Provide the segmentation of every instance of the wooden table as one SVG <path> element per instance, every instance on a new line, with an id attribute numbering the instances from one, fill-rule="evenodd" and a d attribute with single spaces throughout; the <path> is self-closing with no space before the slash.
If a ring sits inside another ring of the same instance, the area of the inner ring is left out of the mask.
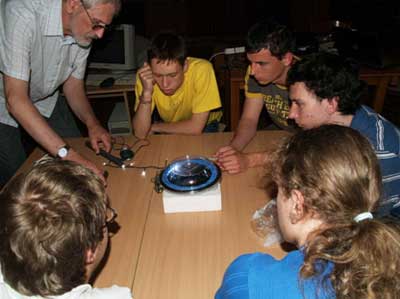
<path id="1" fill-rule="evenodd" d="M 240 254 L 258 251 L 265 251 L 280 259 L 285 253 L 279 244 L 265 249 L 261 241 L 250 228 L 250 220 L 255 210 L 263 206 L 268 199 L 261 187 L 263 168 L 253 169 L 238 175 L 223 174 L 221 179 L 222 199 L 222 211 L 187 213 L 164 214 L 163 210 L 162 195 L 155 192 L 151 181 L 156 171 L 149 171 L 143 177 L 140 170 L 130 169 L 108 168 L 109 174 L 107 191 L 111 199 L 112 206 L 118 211 L 117 221 L 121 227 L 118 233 L 112 237 L 110 255 L 102 271 L 95 282 L 95 286 L 102 287 L 117 284 L 131 287 L 135 298 L 158 299 L 189 299 L 212 298 L 220 284 L 225 270 L 231 261 Z M 135 165 L 165 165 L 165 160 L 170 161 L 185 154 L 210 156 L 222 145 L 227 144 L 232 137 L 232 133 L 216 133 L 199 136 L 155 135 L 149 137 L 150 145 L 141 149 L 134 158 Z M 260 131 L 247 149 L 251 151 L 262 150 L 272 147 L 285 133 L 281 131 Z M 99 165 L 103 159 L 95 156 L 83 146 L 83 139 L 73 139 L 68 142 Z M 31 161 L 39 157 L 40 153 L 37 149 L 23 167 L 28 167 Z"/>
<path id="2" fill-rule="evenodd" d="M 369 85 L 376 86 L 375 93 L 373 99 L 372 107 L 376 112 L 381 113 L 383 108 L 385 98 L 388 86 L 392 79 L 400 76 L 400 67 L 397 67 L 385 69 L 373 69 L 364 67 L 360 69 L 360 79 L 365 81 Z M 241 112 L 240 94 L 244 89 L 244 84 L 245 70 L 235 69 L 226 71 L 225 81 L 227 82 L 227 86 L 225 87 L 227 100 L 225 98 L 225 103 L 229 102 L 230 124 L 230 130 L 234 131 L 239 123 Z"/>
<path id="3" fill-rule="evenodd" d="M 129 97 L 129 93 L 134 93 L 135 87 L 134 85 L 114 85 L 110 87 L 104 88 L 98 86 L 94 86 L 86 85 L 86 94 L 89 99 L 103 98 L 118 97 L 123 97 L 125 105 L 125 108 L 127 112 L 129 128 L 131 133 L 133 132 L 131 121 L 132 117 L 131 116 L 131 111 Z M 134 99 L 132 101 L 134 104 Z"/>

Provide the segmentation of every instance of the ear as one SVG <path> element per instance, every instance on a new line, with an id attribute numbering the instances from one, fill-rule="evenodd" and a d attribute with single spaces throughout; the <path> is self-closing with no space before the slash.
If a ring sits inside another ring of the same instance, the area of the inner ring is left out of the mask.
<path id="1" fill-rule="evenodd" d="M 81 0 L 66 0 L 65 2 L 65 6 L 67 13 L 71 13 L 82 5 L 80 1 Z"/>
<path id="2" fill-rule="evenodd" d="M 285 66 L 291 66 L 293 61 L 294 57 L 293 53 L 289 52 L 286 53 L 282 56 L 281 61 Z"/>
<path id="3" fill-rule="evenodd" d="M 291 191 L 291 194 L 289 199 L 291 203 L 291 209 L 289 213 L 289 217 L 292 224 L 295 224 L 303 218 L 305 214 L 304 207 L 304 196 L 299 190 L 295 189 Z"/>
<path id="4" fill-rule="evenodd" d="M 88 265 L 93 264 L 95 260 L 97 253 L 97 246 L 94 250 L 92 249 L 88 249 L 86 252 L 86 261 L 85 259 L 86 265 Z"/>
<path id="5" fill-rule="evenodd" d="M 186 57 L 183 67 L 183 71 L 186 72 L 188 68 L 189 64 L 188 60 Z"/>
<path id="6" fill-rule="evenodd" d="M 330 99 L 326 99 L 327 105 L 327 111 L 329 114 L 333 114 L 337 112 L 338 112 L 338 104 L 339 98 L 338 96 L 334 96 L 334 97 Z"/>

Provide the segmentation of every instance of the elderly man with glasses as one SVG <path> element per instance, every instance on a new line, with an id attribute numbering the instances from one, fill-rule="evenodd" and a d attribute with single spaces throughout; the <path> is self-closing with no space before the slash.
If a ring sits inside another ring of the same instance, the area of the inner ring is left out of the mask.
<path id="1" fill-rule="evenodd" d="M 81 134 L 64 100 L 58 95 L 58 90 L 61 86 L 69 106 L 76 116 L 86 125 L 92 146 L 97 152 L 101 142 L 106 150 L 110 149 L 110 135 L 100 124 L 95 115 L 85 94 L 83 79 L 91 44 L 96 39 L 102 38 L 106 28 L 120 9 L 120 0 L 0 0 L 0 187 L 6 183 L 26 158 L 24 147 L 26 136 L 24 130 L 42 147 L 52 155 L 79 163 L 91 169 L 102 178 L 102 173 L 93 163 L 69 146 L 62 137 L 73 137 Z"/>

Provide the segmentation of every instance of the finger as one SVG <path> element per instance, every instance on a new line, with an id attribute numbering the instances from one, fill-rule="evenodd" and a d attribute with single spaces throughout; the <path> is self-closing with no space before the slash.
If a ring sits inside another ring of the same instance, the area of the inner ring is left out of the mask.
<path id="1" fill-rule="evenodd" d="M 226 155 L 228 156 L 223 156 L 218 159 L 219 162 L 224 164 L 228 163 L 232 161 L 236 161 L 237 160 L 235 155 Z"/>
<path id="2" fill-rule="evenodd" d="M 236 161 L 228 161 L 225 163 L 224 164 L 225 167 L 230 169 L 234 168 L 238 168 L 239 166 L 238 162 Z"/>
<path id="3" fill-rule="evenodd" d="M 104 133 L 101 137 L 101 139 L 106 151 L 109 152 L 111 151 L 112 146 L 111 141 L 111 137 L 108 133 Z"/>
<path id="4" fill-rule="evenodd" d="M 91 137 L 90 140 L 92 148 L 95 152 L 97 155 L 99 152 L 99 147 L 97 141 L 98 140 L 94 137 Z"/>
<path id="5" fill-rule="evenodd" d="M 224 165 L 218 161 L 215 161 L 215 164 L 222 169 L 224 168 Z"/>
<path id="6" fill-rule="evenodd" d="M 229 169 L 227 172 L 230 174 L 237 174 L 241 172 L 239 170 L 234 168 L 235 169 Z"/>
<path id="7" fill-rule="evenodd" d="M 231 147 L 229 146 L 224 146 L 226 147 L 221 147 L 217 152 L 218 154 L 222 154 L 227 151 L 231 149 Z"/>
<path id="8" fill-rule="evenodd" d="M 236 152 L 234 151 L 227 151 L 223 153 L 220 155 L 220 159 L 221 158 L 227 159 L 228 158 L 236 155 Z"/>
<path id="9" fill-rule="evenodd" d="M 139 73 L 138 71 L 139 76 L 141 79 L 145 78 L 149 76 L 152 76 L 152 72 L 151 69 L 142 69 Z"/>
<path id="10" fill-rule="evenodd" d="M 235 161 L 230 161 L 224 165 L 226 170 L 227 170 L 228 173 L 232 174 L 240 172 L 240 165 Z"/>

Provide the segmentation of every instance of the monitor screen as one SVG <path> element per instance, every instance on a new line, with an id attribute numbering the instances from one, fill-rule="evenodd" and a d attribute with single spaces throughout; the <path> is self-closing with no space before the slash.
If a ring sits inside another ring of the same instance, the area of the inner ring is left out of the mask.
<path id="1" fill-rule="evenodd" d="M 105 33 L 102 39 L 96 40 L 94 42 L 88 60 L 88 64 L 89 68 L 120 70 L 130 70 L 136 68 L 135 57 L 135 48 L 134 50 L 135 39 L 134 26 L 130 24 L 121 24 L 115 28 L 110 32 Z"/>

